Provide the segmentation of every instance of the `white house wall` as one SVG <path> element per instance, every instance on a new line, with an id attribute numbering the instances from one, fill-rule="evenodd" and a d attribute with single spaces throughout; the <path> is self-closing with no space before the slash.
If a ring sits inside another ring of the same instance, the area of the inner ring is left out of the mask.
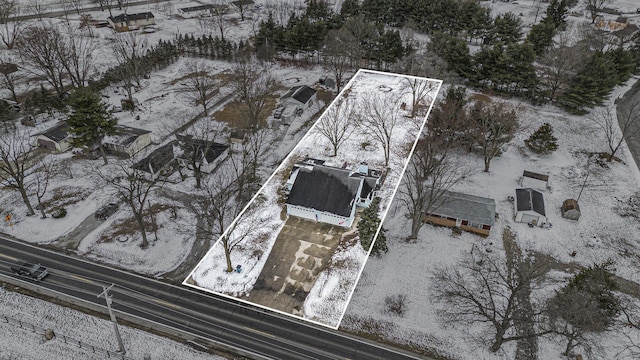
<path id="1" fill-rule="evenodd" d="M 543 223 L 546 223 L 546 217 L 532 211 L 517 211 L 515 221 L 518 222 L 522 223 L 526 223 L 528 224 L 532 222 L 532 220 L 536 220 L 536 225 L 541 227 Z"/>
<path id="2" fill-rule="evenodd" d="M 287 214 L 290 216 L 294 216 L 314 221 L 322 222 L 327 223 L 338 226 L 345 227 L 349 227 L 352 225 L 355 213 L 355 206 L 352 212 L 352 216 L 348 218 L 333 214 L 299 206 L 287 204 Z"/>

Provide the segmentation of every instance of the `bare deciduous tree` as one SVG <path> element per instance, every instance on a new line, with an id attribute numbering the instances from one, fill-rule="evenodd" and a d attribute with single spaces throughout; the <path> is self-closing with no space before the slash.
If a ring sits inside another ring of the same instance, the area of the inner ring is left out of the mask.
<path id="1" fill-rule="evenodd" d="M 211 75 L 211 70 L 203 60 L 198 61 L 194 60 L 187 60 L 185 64 L 186 76 L 181 83 L 180 90 L 182 92 L 186 95 L 188 99 L 203 107 L 203 112 L 205 117 L 208 116 L 209 105 L 211 102 L 213 96 L 218 93 L 221 83 L 214 75 Z"/>
<path id="2" fill-rule="evenodd" d="M 41 213 L 41 218 L 43 219 L 47 218 L 42 200 L 46 194 L 49 183 L 49 181 L 53 174 L 52 171 L 53 163 L 50 159 L 48 160 L 44 160 L 40 166 L 34 171 L 33 175 L 33 186 L 35 187 L 34 192 L 36 196 L 38 207 Z"/>
<path id="3" fill-rule="evenodd" d="M 212 17 L 212 22 L 213 26 L 217 29 L 220 36 L 220 38 L 223 42 L 225 39 L 225 34 L 229 27 L 227 16 L 227 11 L 226 2 L 224 5 L 221 1 L 213 10 Z"/>
<path id="4" fill-rule="evenodd" d="M 411 232 L 407 240 L 415 240 L 424 223 L 423 216 L 433 211 L 442 204 L 441 200 L 443 195 L 448 191 L 465 176 L 466 172 L 465 168 L 455 161 L 451 156 L 449 150 L 452 146 L 445 138 L 438 136 L 429 136 L 420 140 L 417 145 L 403 176 L 403 180 L 398 190 L 401 202 L 404 206 L 411 221 Z"/>
<path id="5" fill-rule="evenodd" d="M 183 156 L 187 163 L 187 167 L 192 169 L 196 182 L 195 187 L 200 188 L 204 172 L 203 167 L 209 164 L 207 160 L 211 154 L 216 154 L 222 151 L 222 144 L 216 142 L 221 140 L 224 129 L 224 124 L 210 121 L 206 119 L 197 123 L 188 129 L 184 134 L 176 136 L 184 153 Z"/>
<path id="6" fill-rule="evenodd" d="M 323 52 L 323 66 L 332 72 L 336 83 L 336 90 L 339 94 L 345 74 L 349 71 L 354 69 L 356 63 L 362 56 L 360 45 L 352 34 L 347 30 L 343 28 L 337 30 L 330 30 L 325 38 L 325 48 Z"/>
<path id="7" fill-rule="evenodd" d="M 1 85 L 11 92 L 11 96 L 13 101 L 19 104 L 18 97 L 16 91 L 16 86 L 22 83 L 25 78 L 23 71 L 15 64 L 10 62 L 13 61 L 1 55 L 0 56 L 0 85 Z"/>
<path id="8" fill-rule="evenodd" d="M 387 93 L 371 93 L 366 96 L 361 104 L 362 112 L 359 121 L 359 125 L 363 132 L 367 134 L 372 139 L 380 144 L 383 148 L 385 161 L 385 166 L 389 166 L 390 152 L 395 143 L 394 138 L 394 130 L 400 123 L 401 117 L 399 109 L 400 104 L 398 98 Z"/>
<path id="9" fill-rule="evenodd" d="M 270 71 L 265 68 L 259 68 L 250 64 L 248 60 L 244 59 L 240 59 L 234 66 L 231 82 L 238 97 L 241 116 L 239 120 L 239 127 L 253 131 L 263 126 L 268 115 L 268 99 L 272 97 L 278 86 Z"/>
<path id="10" fill-rule="evenodd" d="M 605 6 L 612 2 L 614 0 L 586 0 L 586 7 L 589 12 L 591 16 L 592 21 L 592 25 L 595 21 L 599 13 L 603 10 Z"/>
<path id="11" fill-rule="evenodd" d="M 94 60 L 93 56 L 96 49 L 96 44 L 88 38 L 80 34 L 74 27 L 67 25 L 64 29 L 65 35 L 62 42 L 58 48 L 58 53 L 59 59 L 74 87 L 81 88 L 85 86 L 89 75 L 93 68 Z"/>
<path id="12" fill-rule="evenodd" d="M 471 254 L 467 254 L 456 266 L 441 266 L 436 268 L 434 272 L 434 298 L 447 305 L 442 308 L 441 314 L 445 320 L 466 325 L 477 323 L 484 325 L 487 329 L 487 334 L 491 334 L 491 352 L 497 352 L 505 342 L 522 339 L 527 336 L 537 336 L 542 334 L 516 334 L 514 327 L 514 316 L 516 316 L 517 302 L 520 292 L 528 291 L 527 287 L 534 288 L 538 282 L 544 277 L 548 269 L 544 263 L 538 262 L 524 261 L 513 267 L 507 267 L 505 259 L 495 254 L 487 253 L 483 251 L 476 251 Z"/>
<path id="13" fill-rule="evenodd" d="M 143 58 L 147 50 L 147 38 L 135 32 L 118 33 L 112 45 L 112 50 L 122 70 L 120 77 L 124 87 L 127 92 L 129 101 L 133 103 L 132 88 L 134 81 L 137 86 L 140 86 L 140 81 L 143 75 L 142 64 Z"/>
<path id="14" fill-rule="evenodd" d="M 512 107 L 502 102 L 487 104 L 481 101 L 476 101 L 470 112 L 470 116 L 472 124 L 472 137 L 473 135 L 476 150 L 483 156 L 484 164 L 484 171 L 489 173 L 490 164 L 491 160 L 501 154 L 503 146 L 512 140 L 519 128 L 516 111 Z"/>
<path id="15" fill-rule="evenodd" d="M 622 104 L 617 107 L 617 111 L 606 107 L 595 111 L 591 118 L 592 121 L 598 125 L 604 134 L 609 150 L 607 157 L 608 162 L 611 162 L 625 139 L 632 138 L 640 133 L 640 100 L 633 100 L 626 104 Z"/>
<path id="16" fill-rule="evenodd" d="M 404 91 L 410 95 L 412 100 L 411 107 L 411 113 L 410 117 L 414 118 L 418 113 L 422 115 L 425 114 L 431 104 L 439 86 L 439 83 L 435 81 L 423 79 L 416 77 L 407 77 L 403 79 Z M 420 111 L 422 109 L 425 111 Z"/>
<path id="17" fill-rule="evenodd" d="M 30 216 L 35 213 L 28 196 L 28 181 L 29 169 L 37 160 L 36 149 L 29 144 L 30 133 L 18 131 L 20 132 L 11 132 L 0 134 L 0 183 L 6 188 L 16 190 L 19 192 Z"/>
<path id="18" fill-rule="evenodd" d="M 25 21 L 19 17 L 21 12 L 19 1 L 13 0 L 0 0 L 0 39 L 8 49 L 13 49 L 15 43 L 22 30 Z"/>
<path id="19" fill-rule="evenodd" d="M 62 98 L 64 91 L 64 79 L 67 74 L 60 58 L 61 53 L 60 48 L 64 42 L 63 36 L 58 29 L 48 24 L 38 24 L 26 28 L 19 41 L 19 48 L 20 56 L 27 70 L 37 76 L 42 76 L 55 91 L 59 98 Z"/>
<path id="20" fill-rule="evenodd" d="M 550 47 L 537 59 L 540 66 L 539 79 L 549 90 L 549 97 L 552 101 L 563 94 L 575 74 L 581 71 L 589 58 L 588 54 L 589 50 L 582 42 L 570 47 L 562 44 L 556 47 Z"/>
<path id="21" fill-rule="evenodd" d="M 151 192 L 160 186 L 161 182 L 160 178 L 150 179 L 144 176 L 143 172 L 133 168 L 134 162 L 132 158 L 126 161 L 121 161 L 114 165 L 117 169 L 115 173 L 113 172 L 106 173 L 101 169 L 95 170 L 100 177 L 108 186 L 114 190 L 117 195 L 131 210 L 142 238 L 141 248 L 147 248 L 149 244 L 147 237 L 147 231 L 145 225 L 145 212 L 150 205 L 148 198 Z"/>
<path id="22" fill-rule="evenodd" d="M 345 143 L 351 136 L 356 128 L 356 122 L 354 110 L 354 102 L 347 97 L 342 99 L 338 102 L 334 103 L 333 106 L 329 107 L 317 124 L 315 130 L 329 141 L 333 149 L 333 156 L 337 156 L 338 151 L 341 145 Z"/>
<path id="23" fill-rule="evenodd" d="M 37 16 L 39 21 L 42 21 L 42 16 L 44 13 L 44 7 L 45 3 L 44 0 L 28 0 L 27 5 L 28 6 L 26 6 L 29 11 Z"/>

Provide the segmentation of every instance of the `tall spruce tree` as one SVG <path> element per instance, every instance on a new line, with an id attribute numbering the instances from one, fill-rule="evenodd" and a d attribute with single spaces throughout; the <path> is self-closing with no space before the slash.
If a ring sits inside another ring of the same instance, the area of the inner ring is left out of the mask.
<path id="1" fill-rule="evenodd" d="M 552 127 L 549 123 L 545 123 L 537 129 L 528 139 L 524 140 L 525 144 L 529 148 L 534 152 L 540 154 L 548 154 L 556 150 L 558 146 L 557 143 L 557 138 L 553 135 L 553 131 Z"/>
<path id="2" fill-rule="evenodd" d="M 75 91 L 72 95 L 69 102 L 72 112 L 67 121 L 70 133 L 74 134 L 75 141 L 75 145 L 97 147 L 102 155 L 105 166 L 108 162 L 102 141 L 104 135 L 113 135 L 116 131 L 117 119 L 112 116 L 99 94 L 86 88 L 82 88 Z"/>
<path id="3" fill-rule="evenodd" d="M 386 243 L 386 237 L 382 228 L 380 230 L 377 237 L 374 242 L 374 238 L 377 230 L 381 223 L 381 221 L 378 215 L 380 198 L 375 197 L 367 209 L 362 212 L 362 216 L 358 224 L 358 232 L 362 246 L 367 252 L 373 241 L 374 243 L 371 252 L 370 254 L 379 256 L 383 253 L 387 253 L 388 249 Z"/>

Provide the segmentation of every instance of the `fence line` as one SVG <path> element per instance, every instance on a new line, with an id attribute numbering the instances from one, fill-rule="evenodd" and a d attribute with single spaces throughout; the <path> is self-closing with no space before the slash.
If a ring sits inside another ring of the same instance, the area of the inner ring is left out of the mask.
<path id="1" fill-rule="evenodd" d="M 70 336 L 56 334 L 55 337 L 60 339 L 66 344 L 74 346 L 87 351 L 90 351 L 94 354 L 103 356 L 104 358 L 120 360 L 134 360 L 134 359 L 117 352 L 104 349 L 81 341 Z M 1 319 L 6 323 L 24 330 L 30 331 L 34 333 L 45 333 L 46 329 L 40 327 L 35 325 L 6 315 L 2 315 Z"/>

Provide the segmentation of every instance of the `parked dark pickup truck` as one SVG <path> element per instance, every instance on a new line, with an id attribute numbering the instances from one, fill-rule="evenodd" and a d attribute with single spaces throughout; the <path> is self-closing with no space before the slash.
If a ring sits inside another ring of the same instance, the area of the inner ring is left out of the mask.
<path id="1" fill-rule="evenodd" d="M 44 267 L 39 264 L 34 264 L 26 262 L 20 262 L 11 266 L 12 272 L 17 275 L 29 277 L 36 280 L 41 280 L 48 275 L 48 270 Z"/>

